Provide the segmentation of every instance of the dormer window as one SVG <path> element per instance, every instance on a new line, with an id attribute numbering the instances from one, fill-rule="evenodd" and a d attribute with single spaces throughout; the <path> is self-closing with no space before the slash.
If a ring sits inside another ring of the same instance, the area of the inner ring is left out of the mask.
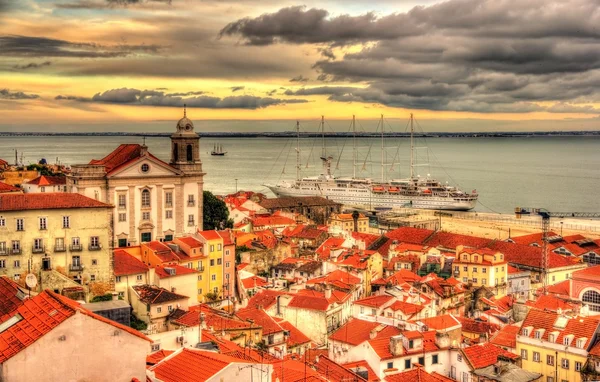
<path id="1" fill-rule="evenodd" d="M 540 330 L 536 330 L 534 333 L 534 338 L 537 339 L 541 339 L 541 332 Z"/>
<path id="2" fill-rule="evenodd" d="M 576 347 L 582 349 L 584 346 L 586 342 L 586 338 L 581 338 L 577 339 L 576 343 Z"/>
<path id="3" fill-rule="evenodd" d="M 570 345 L 572 341 L 572 337 L 570 334 L 569 336 L 565 336 L 563 339 L 563 345 L 567 346 L 571 346 Z"/>
<path id="4" fill-rule="evenodd" d="M 524 337 L 525 336 L 529 336 L 529 330 L 527 329 L 523 329 L 522 333 Z"/>
<path id="5" fill-rule="evenodd" d="M 140 169 L 142 173 L 146 173 L 149 172 L 150 168 L 148 164 L 145 163 L 141 165 Z"/>
<path id="6" fill-rule="evenodd" d="M 548 341 L 554 343 L 556 341 L 556 337 L 555 334 L 549 334 L 548 339 Z"/>

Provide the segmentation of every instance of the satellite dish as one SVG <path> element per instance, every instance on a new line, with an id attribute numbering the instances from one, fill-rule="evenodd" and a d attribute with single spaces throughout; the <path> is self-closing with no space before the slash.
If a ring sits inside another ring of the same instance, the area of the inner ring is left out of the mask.
<path id="1" fill-rule="evenodd" d="M 30 273 L 26 275 L 25 282 L 27 286 L 31 289 L 35 288 L 37 285 L 37 277 L 32 273 Z"/>

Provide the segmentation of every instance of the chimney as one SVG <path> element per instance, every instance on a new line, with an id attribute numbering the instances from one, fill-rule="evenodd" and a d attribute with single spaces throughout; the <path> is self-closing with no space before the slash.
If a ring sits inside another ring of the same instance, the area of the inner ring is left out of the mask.
<path id="1" fill-rule="evenodd" d="M 435 339 L 435 343 L 438 348 L 442 349 L 450 347 L 450 338 L 448 334 L 444 333 L 436 332 Z"/>
<path id="2" fill-rule="evenodd" d="M 392 336 L 390 339 L 389 345 L 390 351 L 394 356 L 399 356 L 403 354 L 403 335 L 395 335 L 397 336 Z"/>
<path id="3" fill-rule="evenodd" d="M 355 210 L 352 214 L 352 216 L 354 223 L 354 232 L 358 232 L 358 219 L 360 216 L 359 212 Z"/>
<path id="4" fill-rule="evenodd" d="M 330 299 L 332 296 L 332 290 L 330 286 L 328 284 L 325 288 L 325 297 L 326 299 Z"/>
<path id="5" fill-rule="evenodd" d="M 148 148 L 145 143 L 144 144 L 140 146 L 140 156 L 147 156 L 148 154 Z M 145 142 L 145 139 L 144 140 Z"/>
<path id="6" fill-rule="evenodd" d="M 114 292 L 110 293 L 112 294 L 112 301 L 117 301 L 118 299 L 118 292 Z"/>

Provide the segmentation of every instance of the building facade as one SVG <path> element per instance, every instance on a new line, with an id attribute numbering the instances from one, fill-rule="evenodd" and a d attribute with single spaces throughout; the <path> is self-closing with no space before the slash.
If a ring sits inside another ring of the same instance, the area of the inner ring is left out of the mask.
<path id="1" fill-rule="evenodd" d="M 70 192 L 78 193 L 115 206 L 113 214 L 115 247 L 124 247 L 154 240 L 169 241 L 178 236 L 193 233 L 202 228 L 203 220 L 203 180 L 202 163 L 200 159 L 199 136 L 195 133 L 192 121 L 188 119 L 184 109 L 184 117 L 176 124 L 176 131 L 171 137 L 171 158 L 168 164 L 148 152 L 147 146 L 135 144 L 123 144 L 102 159 L 92 161 L 85 165 L 72 165 L 72 172 L 67 178 L 67 188 Z"/>
<path id="2" fill-rule="evenodd" d="M 487 249 L 475 249 L 458 246 L 456 250 L 456 257 L 453 263 L 454 271 L 454 277 L 458 280 L 464 283 L 470 283 L 475 287 L 485 286 L 492 288 L 498 297 L 506 295 L 508 275 L 508 264 L 502 253 Z"/>

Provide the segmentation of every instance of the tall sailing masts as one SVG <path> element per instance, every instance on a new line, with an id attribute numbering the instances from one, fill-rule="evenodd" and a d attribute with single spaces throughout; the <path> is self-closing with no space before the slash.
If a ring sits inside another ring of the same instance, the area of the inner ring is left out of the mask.
<path id="1" fill-rule="evenodd" d="M 301 166 L 300 162 L 301 158 L 300 145 L 300 130 L 299 121 L 297 121 L 296 126 L 297 139 L 296 156 L 296 180 L 300 180 L 300 166 Z"/>
<path id="2" fill-rule="evenodd" d="M 384 127 L 383 114 L 381 114 L 381 122 L 380 120 L 381 128 L 381 180 L 382 184 L 385 180 L 384 169 Z"/>
<path id="3" fill-rule="evenodd" d="M 324 121 L 324 117 L 322 114 L 321 123 L 322 141 L 322 158 L 326 159 L 326 154 L 327 156 L 326 149 L 325 132 Z"/>
<path id="4" fill-rule="evenodd" d="M 410 179 L 414 178 L 414 140 L 413 136 L 414 130 L 413 119 L 413 115 L 411 112 L 410 117 L 410 127 L 411 131 L 410 138 Z"/>
<path id="5" fill-rule="evenodd" d="M 353 115 L 353 119 L 352 123 L 353 129 L 353 178 L 356 178 L 356 138 L 355 119 L 355 115 Z"/>

